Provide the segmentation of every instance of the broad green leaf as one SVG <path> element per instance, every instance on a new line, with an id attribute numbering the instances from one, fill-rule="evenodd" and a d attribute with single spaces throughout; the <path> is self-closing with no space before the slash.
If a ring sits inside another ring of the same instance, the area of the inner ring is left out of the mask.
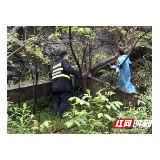
<path id="1" fill-rule="evenodd" d="M 25 110 L 26 106 L 26 103 L 23 103 L 23 107 Z"/>
<path id="2" fill-rule="evenodd" d="M 94 111 L 90 111 L 89 114 L 95 113 L 94 112 Z"/>
<path id="3" fill-rule="evenodd" d="M 97 131 L 92 131 L 91 134 L 95 134 L 96 132 Z"/>
<path id="4" fill-rule="evenodd" d="M 116 102 L 114 102 L 115 105 L 119 108 L 120 108 L 119 104 Z"/>
<path id="5" fill-rule="evenodd" d="M 116 118 L 111 118 L 111 121 L 114 122 L 115 122 Z"/>
<path id="6" fill-rule="evenodd" d="M 26 112 L 32 112 L 30 110 L 26 110 Z"/>
<path id="7" fill-rule="evenodd" d="M 99 113 L 98 115 L 98 119 L 99 118 L 103 116 L 103 113 Z"/>
<path id="8" fill-rule="evenodd" d="M 52 121 L 46 121 L 40 125 L 40 130 L 42 130 L 42 132 L 45 127 L 48 128 L 49 127 L 49 123 Z"/>
<path id="9" fill-rule="evenodd" d="M 53 33 L 47 38 L 50 39 L 53 37 Z"/>
<path id="10" fill-rule="evenodd" d="M 87 102 L 84 103 L 89 106 L 90 104 Z"/>
<path id="11" fill-rule="evenodd" d="M 105 117 L 111 121 L 111 117 L 109 115 L 105 114 L 104 115 Z"/>
<path id="12" fill-rule="evenodd" d="M 45 125 L 48 129 L 49 125 L 49 123 L 50 122 L 46 121 L 42 124 L 44 124 L 44 127 Z"/>
<path id="13" fill-rule="evenodd" d="M 120 32 L 123 33 L 125 31 L 123 30 Z"/>
<path id="14" fill-rule="evenodd" d="M 65 123 L 68 129 L 71 125 L 72 127 L 73 121 L 69 120 L 71 121 L 69 121 Z"/>
<path id="15" fill-rule="evenodd" d="M 119 105 L 123 105 L 121 102 L 117 101 L 115 102 L 119 104 Z"/>
<path id="16" fill-rule="evenodd" d="M 34 116 L 33 113 L 32 115 L 31 113 L 31 120 Z"/>
<path id="17" fill-rule="evenodd" d="M 110 96 L 116 93 L 112 92 L 114 91 L 109 91 L 111 92 L 108 92 L 109 97 Z"/>
<path id="18" fill-rule="evenodd" d="M 90 91 L 89 88 L 88 90 L 87 88 L 86 90 L 89 95 Z"/>
<path id="19" fill-rule="evenodd" d="M 108 101 L 108 99 L 103 95 L 101 95 L 101 99 L 104 101 Z"/>
<path id="20" fill-rule="evenodd" d="M 82 101 L 80 99 L 76 97 L 76 103 L 78 104 L 79 103 L 83 103 L 79 101 Z"/>
<path id="21" fill-rule="evenodd" d="M 106 106 L 109 110 L 111 108 L 110 105 L 106 105 Z"/>
<path id="22" fill-rule="evenodd" d="M 100 104 L 96 104 L 96 105 L 101 107 L 102 106 L 104 105 Z"/>
<path id="23" fill-rule="evenodd" d="M 71 97 L 70 96 L 69 101 L 71 101 L 77 97 Z"/>
<path id="24" fill-rule="evenodd" d="M 116 106 L 114 104 L 110 103 L 111 107 L 115 110 L 117 110 Z"/>
<path id="25" fill-rule="evenodd" d="M 84 116 L 81 117 L 86 121 L 87 121 L 87 118 Z"/>
<path id="26" fill-rule="evenodd" d="M 83 100 L 79 100 L 79 102 L 82 106 L 84 103 L 84 101 Z"/>
<path id="27" fill-rule="evenodd" d="M 79 132 L 83 131 L 81 132 L 86 133 L 86 131 L 84 130 L 80 130 Z"/>
<path id="28" fill-rule="evenodd" d="M 36 53 L 41 57 L 43 57 L 43 54 L 40 52 Z"/>
<path id="29" fill-rule="evenodd" d="M 104 107 L 104 106 L 103 105 L 98 108 L 101 109 Z"/>
<path id="30" fill-rule="evenodd" d="M 86 125 L 86 123 L 82 118 L 78 118 L 79 121 L 85 125 Z"/>
<path id="31" fill-rule="evenodd" d="M 74 124 L 75 122 L 80 128 L 80 123 L 78 121 L 74 120 Z"/>

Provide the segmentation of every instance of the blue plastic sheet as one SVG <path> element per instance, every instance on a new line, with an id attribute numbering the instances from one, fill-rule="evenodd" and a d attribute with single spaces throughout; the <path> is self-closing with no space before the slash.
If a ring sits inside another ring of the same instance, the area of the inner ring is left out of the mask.
<path id="1" fill-rule="evenodd" d="M 116 83 L 119 87 L 121 89 L 129 93 L 133 93 L 137 91 L 136 90 L 134 86 L 132 85 L 130 81 L 131 77 L 130 71 L 129 64 L 131 64 L 131 62 L 129 58 L 125 61 L 125 62 L 121 68 L 119 73 L 118 74 L 118 81 Z M 114 65 L 113 68 L 116 69 L 118 65 L 120 65 L 125 59 L 127 55 L 124 55 L 120 56 L 117 60 L 117 65 Z"/>

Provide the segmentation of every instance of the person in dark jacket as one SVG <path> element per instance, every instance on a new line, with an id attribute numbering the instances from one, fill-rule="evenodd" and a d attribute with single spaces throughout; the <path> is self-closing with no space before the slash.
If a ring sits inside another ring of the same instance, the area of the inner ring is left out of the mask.
<path id="1" fill-rule="evenodd" d="M 63 116 L 63 113 L 67 110 L 69 95 L 71 92 L 71 85 L 70 74 L 71 74 L 77 77 L 80 77 L 80 72 L 76 70 L 71 67 L 68 61 L 68 55 L 66 51 L 62 51 L 60 54 L 60 58 L 57 62 L 53 64 L 52 69 L 52 73 L 49 73 L 50 78 L 52 78 L 52 92 L 54 96 L 54 102 L 52 110 L 53 115 L 56 116 L 57 114 L 58 108 L 59 110 L 59 115 L 62 120 Z"/>

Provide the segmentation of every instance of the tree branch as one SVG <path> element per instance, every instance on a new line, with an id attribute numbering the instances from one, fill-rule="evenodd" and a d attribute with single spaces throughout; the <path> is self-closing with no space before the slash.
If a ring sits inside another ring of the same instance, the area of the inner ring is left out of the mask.
<path id="1" fill-rule="evenodd" d="M 56 133 L 64 129 L 67 130 L 71 129 L 77 126 L 78 125 L 74 125 L 71 127 L 66 129 L 65 127 L 62 128 L 53 132 L 54 133 Z"/>
<path id="2" fill-rule="evenodd" d="M 82 73 L 80 65 L 77 59 L 73 50 L 71 38 L 71 26 L 69 26 L 69 42 L 72 54 L 78 66 L 80 72 L 81 78 L 82 76 L 83 81 L 80 81 L 83 83 L 81 83 L 83 94 L 84 92 L 84 85 L 83 87 L 84 83 L 84 76 L 83 78 Z"/>
<path id="3" fill-rule="evenodd" d="M 12 53 L 8 56 L 7 55 L 7 59 L 15 53 L 28 44 L 33 41 L 33 39 L 34 38 L 42 34 L 44 32 L 49 28 L 50 28 L 50 26 L 43 31 L 35 36 L 35 37 L 31 37 L 33 38 L 29 41 L 19 48 Z"/>
<path id="4" fill-rule="evenodd" d="M 78 61 L 73 50 L 71 38 L 71 26 L 69 26 L 69 42 L 72 54 L 78 66 L 81 76 L 82 76 L 82 74 L 80 66 Z"/>
<path id="5" fill-rule="evenodd" d="M 89 67 L 87 69 L 87 73 L 85 77 L 85 83 L 84 81 L 85 88 L 87 86 L 87 82 L 89 73 L 90 71 L 92 59 L 92 53 L 91 55 L 92 52 L 91 43 L 89 43 Z"/>
<path id="6" fill-rule="evenodd" d="M 121 70 L 121 68 L 125 62 L 128 58 L 130 54 L 132 51 L 132 49 L 133 51 L 135 47 L 139 40 L 147 33 L 151 30 L 153 29 L 151 28 L 147 30 L 144 34 L 140 36 L 134 45 L 134 47 L 132 42 L 131 44 L 131 49 L 127 55 L 127 56 L 123 62 L 122 61 L 122 65 L 121 63 L 119 67 Z M 118 76 L 118 72 L 117 71 L 116 76 L 114 80 L 114 82 L 112 86 L 114 86 L 116 82 L 116 80 Z M 133 46 L 133 47 L 132 48 L 132 46 Z"/>

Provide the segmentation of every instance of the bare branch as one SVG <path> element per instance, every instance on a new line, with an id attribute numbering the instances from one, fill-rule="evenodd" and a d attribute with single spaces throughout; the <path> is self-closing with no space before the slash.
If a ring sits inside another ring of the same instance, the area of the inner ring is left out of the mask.
<path id="1" fill-rule="evenodd" d="M 22 46 L 16 50 L 8 56 L 7 55 L 7 59 L 15 53 L 25 46 L 33 41 L 33 38 L 34 38 L 42 34 L 44 32 L 49 28 L 50 28 L 50 26 L 43 31 L 35 36 L 35 37 L 32 37 L 32 39 Z"/>

